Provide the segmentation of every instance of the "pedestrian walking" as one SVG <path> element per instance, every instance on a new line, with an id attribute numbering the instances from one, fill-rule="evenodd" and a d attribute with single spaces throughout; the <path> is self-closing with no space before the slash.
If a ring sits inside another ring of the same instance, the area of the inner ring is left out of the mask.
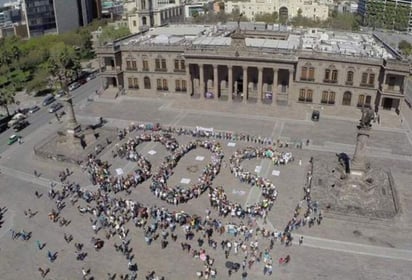
<path id="1" fill-rule="evenodd" d="M 299 240 L 299 245 L 302 245 L 304 237 L 302 235 Z"/>

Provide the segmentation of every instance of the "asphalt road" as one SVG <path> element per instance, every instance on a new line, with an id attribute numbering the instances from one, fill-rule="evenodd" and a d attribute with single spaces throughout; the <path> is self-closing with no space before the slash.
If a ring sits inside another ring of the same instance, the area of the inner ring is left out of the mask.
<path id="1" fill-rule="evenodd" d="M 16 133 L 12 128 L 7 129 L 7 130 L 0 134 L 0 153 L 2 153 L 9 147 L 8 143 L 8 139 L 12 134 L 17 134 L 23 137 L 23 140 L 28 136 L 46 123 L 55 118 L 55 113 L 49 113 L 48 110 L 51 105 L 46 106 L 42 106 L 42 102 L 45 97 L 38 97 L 38 101 L 37 104 L 41 109 L 33 114 L 29 114 L 27 119 L 31 125 Z M 83 102 L 91 95 L 95 93 L 95 91 L 99 89 L 101 85 L 100 78 L 95 78 L 80 87 L 72 92 L 73 99 L 73 103 L 75 106 Z M 17 142 L 12 145 L 18 145 Z M 59 100 L 55 101 L 59 103 Z"/>

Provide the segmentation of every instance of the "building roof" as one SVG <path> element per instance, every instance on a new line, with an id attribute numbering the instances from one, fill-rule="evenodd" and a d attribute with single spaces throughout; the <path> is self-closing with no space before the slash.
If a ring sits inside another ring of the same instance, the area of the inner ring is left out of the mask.
<path id="1" fill-rule="evenodd" d="M 365 57 L 366 58 L 391 59 L 396 57 L 388 49 L 371 34 L 363 33 L 356 33 L 325 30 L 313 28 L 312 29 L 280 30 L 270 25 L 263 29 L 261 24 L 244 24 L 240 23 L 241 32 L 245 37 L 245 43 L 247 47 L 269 50 L 280 50 L 295 51 L 299 50 L 335 54 L 335 55 Z M 149 32 L 142 34 L 137 34 L 116 42 L 116 44 L 125 45 L 154 45 L 195 46 L 199 48 L 227 47 L 231 45 L 232 39 L 230 35 L 238 28 L 237 24 L 229 23 L 230 24 L 210 25 L 173 25 L 155 28 L 151 28 Z"/>

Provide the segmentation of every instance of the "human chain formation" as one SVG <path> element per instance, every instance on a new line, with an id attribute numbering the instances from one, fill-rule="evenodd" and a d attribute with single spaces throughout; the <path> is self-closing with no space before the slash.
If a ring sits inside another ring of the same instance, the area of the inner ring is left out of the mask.
<path id="1" fill-rule="evenodd" d="M 271 255 L 274 245 L 278 240 L 283 245 L 290 246 L 293 240 L 291 232 L 301 226 L 320 224 L 322 216 L 317 204 L 311 200 L 310 192 L 311 184 L 311 170 L 307 174 L 303 198 L 296 207 L 292 218 L 284 229 L 271 231 L 264 227 L 258 227 L 257 219 L 263 219 L 266 223 L 266 217 L 276 200 L 278 193 L 274 184 L 268 180 L 242 168 L 242 161 L 252 159 L 270 159 L 276 164 L 284 164 L 293 160 L 291 153 L 281 152 L 272 147 L 249 147 L 237 150 L 229 159 L 230 172 L 241 181 L 257 187 L 261 190 L 263 199 L 253 205 L 248 205 L 244 208 L 238 203 L 229 201 L 222 185 L 214 188 L 212 181 L 219 174 L 224 156 L 220 143 L 203 134 L 192 134 L 193 130 L 171 128 L 155 131 L 147 131 L 146 126 L 138 125 L 128 130 L 145 129 L 144 133 L 115 145 L 112 155 L 136 162 L 136 169 L 130 174 L 113 176 L 109 170 L 110 164 L 91 155 L 82 168 L 89 176 L 92 183 L 98 186 L 97 191 L 86 190 L 76 183 L 67 181 L 71 173 L 66 176 L 58 190 L 56 184 L 51 184 L 47 197 L 55 204 L 49 215 L 50 221 L 64 227 L 69 226 L 71 222 L 63 217 L 65 206 L 77 207 L 79 215 L 88 215 L 94 235 L 91 239 L 94 248 L 97 252 L 110 240 L 115 250 L 124 256 L 125 264 L 129 272 L 125 274 L 108 273 L 108 279 L 114 279 L 118 276 L 122 279 L 137 279 L 138 266 L 131 245 L 131 226 L 141 234 L 148 247 L 157 242 L 164 251 L 174 243 L 190 256 L 204 265 L 196 274 L 196 278 L 213 279 L 225 273 L 217 271 L 214 255 L 221 250 L 227 260 L 234 260 L 226 263 L 228 277 L 240 272 L 242 279 L 248 279 L 248 272 L 255 266 L 261 263 L 264 275 L 271 275 L 273 271 L 273 260 Z M 198 197 L 207 190 L 211 208 L 217 210 L 217 215 L 207 208 L 204 217 L 179 211 L 171 211 L 164 207 L 159 207 L 121 197 L 122 193 L 126 193 L 151 177 L 150 189 L 156 197 L 176 206 Z M 186 189 L 179 186 L 169 186 L 167 182 L 181 158 L 196 148 L 203 148 L 211 151 L 211 160 L 202 171 L 197 182 Z M 161 143 L 170 153 L 153 175 L 151 163 L 137 151 L 138 145 L 147 141 L 155 141 Z M 67 244 L 74 244 L 75 259 L 80 262 L 84 261 L 88 255 L 82 243 L 77 242 L 74 236 L 65 233 L 63 237 Z M 184 145 L 179 145 L 173 134 L 185 134 L 201 138 Z M 31 232 L 12 230 L 12 239 L 19 238 L 27 242 L 32 236 Z M 154 270 L 149 270 L 145 276 L 147 280 L 162 279 Z M 82 267 L 81 272 L 84 279 L 92 279 L 93 270 Z M 49 249 L 47 255 L 51 266 L 59 254 Z M 48 267 L 38 267 L 43 278 L 52 270 Z M 289 262 L 291 258 L 287 256 L 279 258 L 279 266 Z M 36 240 L 38 250 L 42 251 L 46 243 Z M 239 222 L 227 221 L 226 217 L 239 218 Z M 42 199 L 42 195 L 36 191 L 35 195 L 37 199 Z M 120 238 L 120 244 L 113 240 L 116 235 Z M 221 136 L 233 139 L 231 135 L 219 134 Z M 273 143 L 263 139 L 261 144 Z M 303 238 L 299 238 L 299 244 L 303 243 Z M 241 139 L 249 139 L 249 135 Z M 125 130 L 123 137 L 128 134 Z M 35 216 L 26 214 L 30 218 Z M 65 199 L 71 202 L 66 204 Z"/>

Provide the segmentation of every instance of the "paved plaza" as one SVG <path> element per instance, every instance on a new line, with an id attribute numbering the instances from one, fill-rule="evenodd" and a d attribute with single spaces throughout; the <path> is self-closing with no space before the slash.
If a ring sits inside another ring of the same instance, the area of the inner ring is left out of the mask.
<path id="1" fill-rule="evenodd" d="M 297 104 L 285 107 L 245 104 L 227 104 L 223 102 L 191 100 L 183 96 L 175 98 L 153 98 L 122 96 L 117 99 L 100 98 L 92 102 L 79 102 L 75 108 L 78 121 L 84 124 L 93 124 L 101 115 L 107 120 L 106 127 L 123 129 L 134 123 L 160 123 L 165 127 L 172 126 L 192 129 L 199 127 L 275 140 L 277 151 L 292 153 L 294 160 L 277 166 L 267 158 L 252 158 L 241 163 L 243 169 L 268 179 L 276 186 L 277 197 L 266 218 L 252 218 L 250 228 L 254 229 L 251 241 L 258 240 L 260 252 L 270 247 L 270 239 L 256 233 L 257 228 L 282 233 L 294 215 L 295 207 L 304 197 L 304 187 L 311 157 L 322 156 L 336 157 L 336 153 L 344 152 L 352 155 L 355 148 L 356 125 L 362 113 L 353 107 L 339 112 L 339 117 L 328 107 L 318 108 Z M 62 190 L 59 174 L 68 167 L 72 173 L 65 180 L 78 183 L 85 191 L 97 192 L 98 186 L 93 185 L 85 168 L 39 159 L 33 153 L 33 147 L 64 125 L 54 120 L 41 126 L 24 139 L 24 144 L 11 146 L 0 155 L 0 207 L 3 213 L 3 223 L 0 228 L 0 263 L 1 279 L 43 279 L 39 270 L 50 268 L 44 279 L 108 279 L 108 273 L 115 274 L 117 279 L 131 273 L 126 257 L 114 248 L 123 242 L 117 233 L 107 240 L 104 229 L 95 234 L 90 220 L 94 215 L 80 213 L 79 209 L 95 205 L 80 199 L 73 205 L 67 197 L 59 216 L 71 222 L 67 226 L 51 221 L 48 214 L 56 207 L 56 200 L 48 197 L 51 182 L 56 182 L 56 190 Z M 329 212 L 325 207 L 320 206 L 323 218 L 320 224 L 302 226 L 292 231 L 293 241 L 288 247 L 278 238 L 269 253 L 273 261 L 273 273 L 264 275 L 264 260 L 255 261 L 249 270 L 246 264 L 247 279 L 410 279 L 410 266 L 412 262 L 412 246 L 410 231 L 412 224 L 412 170 L 412 148 L 411 133 L 412 115 L 406 105 L 400 117 L 393 112 L 382 112 L 380 122 L 373 125 L 368 150 L 371 165 L 391 170 L 401 211 L 392 219 L 375 219 Z M 157 276 L 172 280 L 198 279 L 197 272 L 204 270 L 204 262 L 181 249 L 181 243 L 189 243 L 193 251 L 204 249 L 214 261 L 213 268 L 217 273 L 216 279 L 242 279 L 242 267 L 228 276 L 227 261 L 242 264 L 245 252 L 231 250 L 227 259 L 221 245 L 222 241 L 239 242 L 244 240 L 242 235 L 234 236 L 227 231 L 221 234 L 214 232 L 212 237 L 217 243 L 217 250 L 213 249 L 206 243 L 199 247 L 198 238 L 205 238 L 201 232 L 196 230 L 194 240 L 186 240 L 184 230 L 179 226 L 175 229 L 176 243 L 169 236 L 166 248 L 161 247 L 162 236 L 147 245 L 144 230 L 129 221 L 125 226 L 133 257 L 130 262 L 137 265 L 137 279 L 144 279 L 149 271 L 154 271 Z M 212 182 L 213 189 L 222 186 L 228 200 L 245 208 L 263 201 L 261 189 L 241 181 L 231 173 L 229 158 L 236 152 L 251 147 L 267 147 L 272 145 L 243 140 L 213 138 L 209 140 L 219 142 L 224 155 L 219 173 Z M 218 211 L 210 207 L 208 191 L 185 203 L 174 205 L 156 197 L 150 189 L 151 178 L 131 189 L 130 195 L 124 191 L 109 195 L 114 198 L 133 200 L 150 207 L 164 208 L 173 213 L 183 212 L 205 218 L 206 208 L 211 210 L 210 218 L 220 220 L 224 225 L 247 223 L 248 219 L 218 216 Z M 185 189 L 198 182 L 202 172 L 213 159 L 210 150 L 197 147 L 184 155 L 178 162 L 167 182 L 169 186 L 181 185 Z M 99 157 L 110 164 L 110 173 L 115 176 L 120 169 L 126 174 L 136 171 L 136 163 L 117 156 L 113 158 L 113 151 L 130 139 L 143 134 L 143 130 L 136 130 L 110 144 Z M 151 163 L 153 175 L 171 151 L 159 142 L 149 141 L 138 144 L 135 150 Z M 198 138 L 173 134 L 180 146 L 187 145 Z M 85 260 L 76 260 L 75 243 L 84 243 Z M 12 231 L 32 232 L 29 240 L 12 239 Z M 311 122 L 310 116 L 313 109 L 321 110 L 320 122 Z M 95 250 L 91 237 L 103 239 L 105 245 L 99 250 Z M 280 265 L 277 260 L 289 255 L 289 263 Z M 48 251 L 57 256 L 53 263 L 48 260 Z M 64 234 L 73 236 L 72 242 L 65 242 Z M 46 245 L 40 250 L 37 245 L 36 240 Z M 31 218 L 24 213 L 30 209 L 34 214 Z M 82 268 L 91 272 L 84 278 Z M 41 193 L 41 197 L 36 197 L 35 192 Z M 35 177 L 34 170 L 41 175 Z M 304 241 L 299 245 L 301 236 Z"/>

